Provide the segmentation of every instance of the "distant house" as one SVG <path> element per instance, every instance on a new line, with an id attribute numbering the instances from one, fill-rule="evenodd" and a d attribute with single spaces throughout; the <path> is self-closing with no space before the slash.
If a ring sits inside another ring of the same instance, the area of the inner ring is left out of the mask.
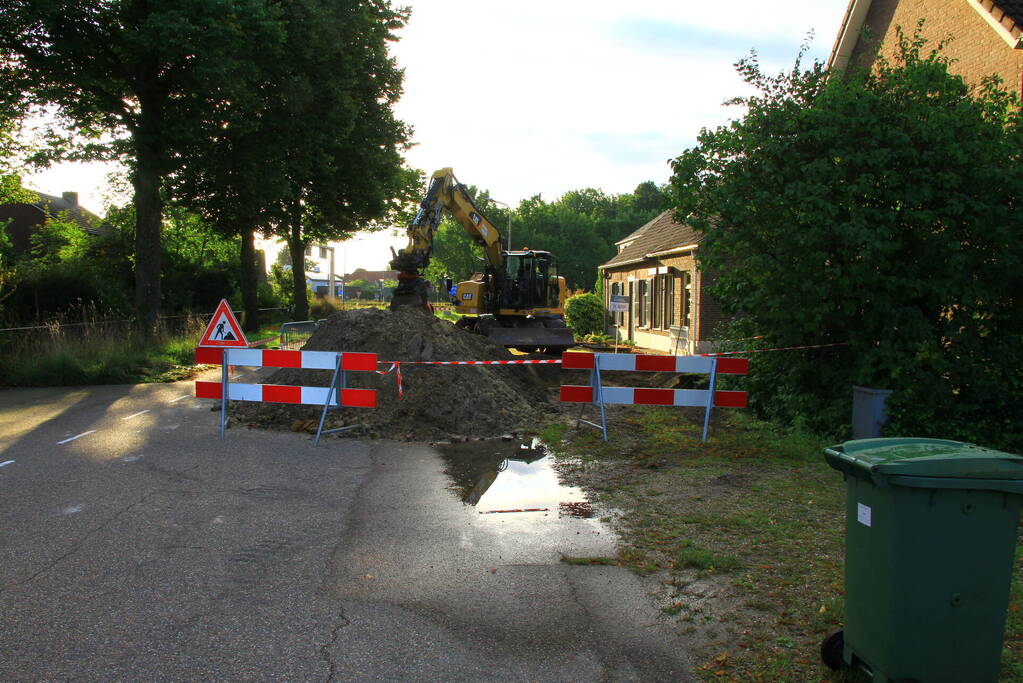
<path id="1" fill-rule="evenodd" d="M 361 281 L 369 285 L 355 295 L 359 298 L 384 298 L 385 290 L 384 282 L 397 280 L 399 272 L 394 270 L 370 271 L 359 268 L 351 273 L 344 276 L 344 283 L 346 290 L 346 299 L 354 295 L 347 289 L 351 283 Z"/>
<path id="2" fill-rule="evenodd" d="M 674 220 L 671 211 L 665 211 L 617 243 L 618 253 L 599 267 L 604 279 L 605 304 L 609 308 L 610 296 L 627 296 L 629 303 L 629 311 L 612 314 L 612 323 L 621 338 L 633 341 L 640 347 L 672 353 L 687 354 L 702 352 L 710 349 L 710 338 L 716 327 L 726 319 L 714 297 L 707 290 L 714 280 L 697 269 L 698 253 L 702 234 Z"/>
<path id="3" fill-rule="evenodd" d="M 921 18 L 925 20 L 923 34 L 933 47 L 948 37 L 952 38 L 942 53 L 953 60 L 949 70 L 962 76 L 968 83 L 978 84 L 983 77 L 997 73 L 1010 89 L 1020 93 L 1023 87 L 1023 0 L 850 0 L 829 60 L 829 68 L 842 70 L 851 65 L 870 66 L 879 41 L 883 46 L 881 54 L 891 58 L 897 43 L 896 27 L 901 26 L 904 34 L 911 36 Z"/>
<path id="4" fill-rule="evenodd" d="M 7 222 L 6 231 L 11 240 L 14 253 L 21 254 L 27 252 L 31 244 L 31 236 L 50 218 L 55 218 L 62 214 L 78 224 L 85 233 L 93 235 L 101 235 L 108 234 L 110 230 L 108 226 L 104 225 L 99 217 L 78 204 L 78 196 L 76 192 L 64 192 L 61 197 L 35 192 L 37 199 L 32 202 L 0 205 L 0 224 Z"/>
<path id="5" fill-rule="evenodd" d="M 346 284 L 352 281 L 361 280 L 371 284 L 376 284 L 382 281 L 389 280 L 396 280 L 399 272 L 395 270 L 369 271 L 362 268 L 358 268 L 345 276 L 345 280 Z"/>

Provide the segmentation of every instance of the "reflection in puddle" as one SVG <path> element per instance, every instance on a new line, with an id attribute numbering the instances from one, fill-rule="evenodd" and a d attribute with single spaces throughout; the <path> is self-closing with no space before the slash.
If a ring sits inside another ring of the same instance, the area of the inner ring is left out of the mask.
<path id="1" fill-rule="evenodd" d="M 559 516 L 586 518 L 593 517 L 593 510 L 581 489 L 561 484 L 553 467 L 553 462 L 544 444 L 537 439 L 525 442 L 496 440 L 446 445 L 438 448 L 445 464 L 445 472 L 453 482 L 451 489 L 466 505 L 477 506 L 481 514 L 559 511 Z"/>

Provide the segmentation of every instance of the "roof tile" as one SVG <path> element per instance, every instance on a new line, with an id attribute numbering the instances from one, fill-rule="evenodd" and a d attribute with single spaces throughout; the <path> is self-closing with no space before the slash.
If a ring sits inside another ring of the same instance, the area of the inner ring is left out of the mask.
<path id="1" fill-rule="evenodd" d="M 662 213 L 619 242 L 619 244 L 633 241 L 601 267 L 613 267 L 643 260 L 647 255 L 702 242 L 703 234 L 689 226 L 678 223 L 674 220 L 672 209 Z"/>

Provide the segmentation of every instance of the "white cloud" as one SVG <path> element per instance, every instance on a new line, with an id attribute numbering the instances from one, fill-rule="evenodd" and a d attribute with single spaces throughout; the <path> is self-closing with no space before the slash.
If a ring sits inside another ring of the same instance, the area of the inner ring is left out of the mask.
<path id="1" fill-rule="evenodd" d="M 669 176 L 667 161 L 694 143 L 701 128 L 719 125 L 740 112 L 721 106 L 724 100 L 746 91 L 732 64 L 755 47 L 771 73 L 790 66 L 807 32 L 816 31 L 811 57 L 827 58 L 848 0 L 783 0 L 779 2 L 737 0 L 727 3 L 687 2 L 683 0 L 632 0 L 626 3 L 603 0 L 395 0 L 395 5 L 411 5 L 412 17 L 392 51 L 406 72 L 405 94 L 397 108 L 400 117 L 415 127 L 415 146 L 408 154 L 409 163 L 428 172 L 451 165 L 462 181 L 489 190 L 494 198 L 512 204 L 538 193 L 550 200 L 571 189 L 596 187 L 610 193 L 629 192 L 642 181 L 666 182 Z M 92 185 L 102 185 L 102 173 L 86 175 L 80 170 L 71 175 L 54 172 L 33 177 L 34 188 L 53 193 L 78 189 L 83 204 L 94 202 Z M 388 253 L 384 236 L 372 236 L 351 250 L 347 266 L 377 269 L 385 266 Z"/>
<path id="2" fill-rule="evenodd" d="M 747 91 L 731 65 L 755 47 L 769 72 L 789 67 L 808 31 L 816 30 L 812 56 L 826 58 L 846 5 L 846 0 L 793 0 L 779 3 L 733 2 L 724 7 L 719 4 L 638 0 L 628 3 L 526 0 L 516 3 L 458 0 L 411 0 L 412 17 L 394 50 L 400 64 L 406 68 L 406 95 L 397 108 L 401 117 L 415 126 L 417 147 L 409 152 L 410 162 L 428 172 L 451 165 L 462 181 L 489 189 L 494 197 L 513 203 L 539 192 L 551 200 L 567 190 L 589 186 L 616 193 L 629 191 L 645 179 L 664 183 L 670 174 L 666 161 L 693 144 L 700 128 L 720 125 L 739 113 L 722 106 L 724 100 Z"/>

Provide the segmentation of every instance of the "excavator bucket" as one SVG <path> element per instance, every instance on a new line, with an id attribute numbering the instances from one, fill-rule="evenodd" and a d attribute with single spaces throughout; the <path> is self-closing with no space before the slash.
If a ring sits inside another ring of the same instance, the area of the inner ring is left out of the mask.
<path id="1" fill-rule="evenodd" d="M 507 347 L 524 348 L 534 347 L 551 349 L 560 348 L 567 348 L 575 344 L 572 330 L 564 327 L 558 328 L 536 327 L 492 327 L 485 331 L 486 336 L 497 343 Z"/>
<path id="2" fill-rule="evenodd" d="M 413 308 L 428 309 L 429 297 L 429 291 L 426 281 L 418 277 L 401 279 L 393 293 L 389 308 L 393 311 L 402 308 Z"/>

